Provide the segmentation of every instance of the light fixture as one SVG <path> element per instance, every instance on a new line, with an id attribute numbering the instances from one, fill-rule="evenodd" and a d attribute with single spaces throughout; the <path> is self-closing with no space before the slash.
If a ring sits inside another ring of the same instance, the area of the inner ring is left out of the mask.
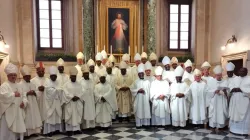
<path id="1" fill-rule="evenodd" d="M 233 36 L 229 39 L 227 41 L 224 47 L 223 45 L 221 48 L 221 50 L 225 50 L 228 46 L 228 48 L 233 48 L 235 44 L 237 41 L 236 37 L 234 36 L 236 35 L 231 35 Z"/>
<path id="2" fill-rule="evenodd" d="M 5 42 L 4 37 L 1 33 L 1 30 L 0 33 L 0 47 L 10 48 L 9 47 L 9 45 Z"/>

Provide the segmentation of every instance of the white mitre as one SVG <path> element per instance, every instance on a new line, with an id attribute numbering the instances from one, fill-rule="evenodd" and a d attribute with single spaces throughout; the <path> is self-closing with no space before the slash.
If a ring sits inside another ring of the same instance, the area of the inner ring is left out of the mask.
<path id="1" fill-rule="evenodd" d="M 20 71 L 23 76 L 27 75 L 31 75 L 31 69 L 26 65 L 24 65 L 21 69 Z"/>
<path id="2" fill-rule="evenodd" d="M 83 65 L 82 67 L 81 65 L 81 69 L 82 73 L 89 73 L 89 68 L 85 65 Z"/>
<path id="3" fill-rule="evenodd" d="M 214 74 L 221 74 L 223 71 L 223 67 L 222 69 L 221 65 L 216 65 L 214 69 L 213 70 Z"/>
<path id="4" fill-rule="evenodd" d="M 78 69 L 77 71 L 76 67 L 71 67 L 69 71 L 69 74 L 72 75 L 77 75 L 78 73 Z"/>
<path id="5" fill-rule="evenodd" d="M 130 58 L 129 54 L 125 53 L 127 54 L 123 54 L 122 59 L 122 61 L 129 61 L 130 59 Z"/>
<path id="6" fill-rule="evenodd" d="M 162 62 L 164 66 L 168 64 L 170 64 L 170 62 L 171 62 L 169 57 L 168 56 L 164 56 L 164 59 L 163 57 Z"/>
<path id="7" fill-rule="evenodd" d="M 55 75 L 59 72 L 58 71 L 56 66 L 51 66 L 49 69 L 49 74 L 51 75 Z"/>
<path id="8" fill-rule="evenodd" d="M 64 60 L 61 58 L 60 57 L 57 61 L 56 65 L 59 66 L 64 66 Z"/>
<path id="9" fill-rule="evenodd" d="M 18 73 L 18 69 L 17 66 L 11 63 L 10 63 L 5 67 L 4 71 L 7 75 L 13 73 L 17 74 Z"/>
<path id="10" fill-rule="evenodd" d="M 162 75 L 163 71 L 163 68 L 161 66 L 157 66 L 155 70 L 155 74 L 156 76 L 161 75 Z"/>
<path id="11" fill-rule="evenodd" d="M 183 76 L 184 70 L 181 66 L 178 66 L 174 71 L 175 76 L 178 77 Z"/>
<path id="12" fill-rule="evenodd" d="M 113 66 L 112 62 L 108 61 L 107 61 L 105 65 L 108 69 L 108 67 L 113 67 Z"/>
<path id="13" fill-rule="evenodd" d="M 82 52 L 78 52 L 78 54 L 76 56 L 77 59 L 84 59 L 84 56 Z"/>
<path id="14" fill-rule="evenodd" d="M 144 73 L 145 69 L 145 67 L 143 63 L 140 63 L 137 68 L 138 73 Z"/>
<path id="15" fill-rule="evenodd" d="M 199 69 L 195 69 L 193 73 L 195 76 L 201 76 L 202 74 L 200 70 Z"/>
<path id="16" fill-rule="evenodd" d="M 103 59 L 107 59 L 107 54 L 105 50 L 102 50 L 101 52 Z"/>
<path id="17" fill-rule="evenodd" d="M 139 53 L 136 53 L 134 57 L 134 61 L 142 60 L 141 59 L 141 57 Z"/>
<path id="18" fill-rule="evenodd" d="M 230 62 L 226 64 L 226 70 L 229 71 L 234 71 L 235 67 L 235 65 L 231 62 Z"/>
<path id="19" fill-rule="evenodd" d="M 152 69 L 152 65 L 148 60 L 145 64 L 145 70 L 151 70 Z"/>
<path id="20" fill-rule="evenodd" d="M 103 57 L 101 53 L 97 53 L 95 57 L 96 61 L 102 61 L 103 59 Z"/>
<path id="21" fill-rule="evenodd" d="M 111 54 L 108 59 L 110 62 L 114 62 L 115 64 L 116 60 L 115 57 Z"/>
<path id="22" fill-rule="evenodd" d="M 93 66 L 95 66 L 95 62 L 91 59 L 89 59 L 87 63 L 88 67 Z"/>
<path id="23" fill-rule="evenodd" d="M 148 57 L 146 52 L 142 52 L 141 57 L 142 58 L 146 58 L 147 60 L 147 56 Z"/>
<path id="24" fill-rule="evenodd" d="M 127 67 L 127 66 L 126 62 L 122 61 L 121 61 L 119 65 L 119 68 L 122 69 L 126 69 Z"/>
<path id="25" fill-rule="evenodd" d="M 157 60 L 157 55 L 153 52 L 152 52 L 149 57 L 150 62 L 152 60 Z"/>
<path id="26" fill-rule="evenodd" d="M 192 67 L 192 63 L 191 60 L 188 59 L 184 64 L 185 68 L 190 67 Z"/>
<path id="27" fill-rule="evenodd" d="M 172 57 L 171 62 L 171 64 L 178 64 L 178 59 L 176 57 Z"/>
<path id="28" fill-rule="evenodd" d="M 212 66 L 208 63 L 210 62 L 205 61 L 202 65 L 201 68 L 203 69 L 207 69 L 211 67 Z"/>

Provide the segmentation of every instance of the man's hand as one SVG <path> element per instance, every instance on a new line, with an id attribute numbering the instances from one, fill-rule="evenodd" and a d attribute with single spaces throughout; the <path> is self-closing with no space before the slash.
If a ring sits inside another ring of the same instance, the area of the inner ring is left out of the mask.
<path id="1" fill-rule="evenodd" d="M 24 104 L 23 101 L 20 105 L 20 108 L 24 109 Z"/>
<path id="2" fill-rule="evenodd" d="M 27 92 L 28 97 L 29 95 L 33 95 L 36 96 L 35 92 L 33 90 L 29 90 L 31 91 Z"/>
<path id="3" fill-rule="evenodd" d="M 145 94 L 145 92 L 142 88 L 138 90 L 138 93 Z"/>
<path id="4" fill-rule="evenodd" d="M 220 90 L 216 90 L 215 92 L 216 94 L 220 94 Z"/>
<path id="5" fill-rule="evenodd" d="M 39 86 L 38 89 L 39 91 L 43 92 L 44 90 L 44 86 Z"/>
<path id="6" fill-rule="evenodd" d="M 80 97 L 75 96 L 71 99 L 74 101 L 74 102 L 80 99 L 78 98 Z"/>
<path id="7" fill-rule="evenodd" d="M 165 96 L 163 94 L 158 97 L 158 98 L 162 100 L 162 102 L 165 98 Z"/>
<path id="8" fill-rule="evenodd" d="M 15 93 L 15 97 L 21 97 L 21 95 L 17 90 Z"/>
<path id="9" fill-rule="evenodd" d="M 238 87 L 236 92 L 241 92 L 243 91 L 239 88 Z"/>
<path id="10" fill-rule="evenodd" d="M 101 101 L 104 102 L 106 102 L 105 98 L 101 97 Z"/>

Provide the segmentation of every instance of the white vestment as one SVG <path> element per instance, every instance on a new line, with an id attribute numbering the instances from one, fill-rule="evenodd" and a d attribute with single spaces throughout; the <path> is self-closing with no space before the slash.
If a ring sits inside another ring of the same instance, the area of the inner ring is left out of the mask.
<path id="1" fill-rule="evenodd" d="M 155 73 L 155 68 L 156 70 L 157 66 L 152 66 L 151 71 L 151 72 L 154 77 Z"/>
<path id="2" fill-rule="evenodd" d="M 39 134 L 41 132 L 42 122 L 40 113 L 36 96 L 32 95 L 28 95 L 27 97 L 28 103 L 26 108 L 25 109 L 25 115 L 26 113 L 25 122 L 27 131 L 27 135 L 29 136 L 33 134 Z M 21 90 L 22 88 L 22 94 L 27 94 L 27 92 L 32 91 L 30 90 L 36 91 L 36 87 L 35 85 L 31 83 L 27 83 L 27 82 L 23 80 L 19 83 Z"/>
<path id="3" fill-rule="evenodd" d="M 61 89 L 59 81 L 55 80 L 57 81 L 48 80 L 45 84 L 45 90 L 44 94 L 45 106 L 44 114 L 46 114 L 44 122 L 44 128 L 43 133 L 46 134 L 59 130 L 60 131 L 62 131 L 62 126 L 61 124 L 62 120 L 62 116 L 61 99 L 63 94 L 63 90 Z"/>
<path id="4" fill-rule="evenodd" d="M 208 107 L 206 103 L 207 86 L 205 82 L 204 81 L 200 81 L 200 82 L 195 81 L 190 85 L 189 92 L 189 98 L 191 102 L 190 107 L 190 111 L 189 118 L 192 122 L 192 124 L 203 124 L 207 122 L 207 107 Z"/>
<path id="5" fill-rule="evenodd" d="M 153 76 L 146 76 L 145 74 L 144 79 L 149 81 L 151 85 L 151 83 L 155 80 L 155 77 Z"/>
<path id="6" fill-rule="evenodd" d="M 79 64 L 75 65 L 75 66 L 78 72 L 77 75 L 77 80 L 80 81 L 82 77 L 82 74 L 81 67 L 83 67 L 83 65 L 80 65 Z"/>
<path id="7" fill-rule="evenodd" d="M 112 67 L 112 74 L 117 77 L 117 75 L 118 75 L 120 70 L 116 67 L 114 67 L 116 66 Z"/>
<path id="8" fill-rule="evenodd" d="M 99 82 L 99 78 L 96 72 L 93 73 L 89 72 L 89 79 L 91 79 L 95 85 L 96 84 Z"/>
<path id="9" fill-rule="evenodd" d="M 113 87 L 115 92 L 112 92 L 115 94 L 113 95 L 115 102 L 116 100 L 116 107 L 117 105 L 117 100 L 116 96 L 117 92 L 115 88 L 116 86 L 115 87 L 116 83 L 116 76 L 112 74 L 108 74 L 106 77 L 106 81 L 112 86 L 112 89 Z M 116 117 L 116 112 L 114 112 L 113 116 L 112 114 L 112 119 L 115 119 Z"/>
<path id="10" fill-rule="evenodd" d="M 86 129 L 87 128 L 94 128 L 95 126 L 95 108 L 94 93 L 94 89 L 95 83 L 91 80 L 85 80 L 84 77 L 81 81 L 82 91 L 83 95 L 82 98 L 84 101 L 84 113 L 82 117 L 82 128 Z"/>
<path id="11" fill-rule="evenodd" d="M 150 108 L 149 100 L 150 92 L 150 82 L 147 80 L 137 79 L 131 86 L 130 88 L 133 95 L 134 97 L 135 95 L 134 107 L 134 111 L 133 109 L 135 116 L 136 122 L 136 126 L 149 125 L 150 125 L 150 117 L 151 119 Z M 138 93 L 138 89 L 139 90 L 142 89 L 146 92 L 144 94 L 140 93 Z"/>
<path id="12" fill-rule="evenodd" d="M 0 88 L 0 135 L 0 139 L 3 140 L 15 140 L 17 136 L 17 133 L 22 134 L 26 132 L 25 119 L 25 110 L 21 108 L 20 109 L 20 105 L 23 101 L 25 107 L 27 104 L 27 100 L 26 95 L 22 94 L 22 90 L 19 85 L 20 84 L 14 83 L 12 83 L 8 81 L 2 84 Z M 16 91 L 20 93 L 22 97 L 15 97 L 15 93 Z"/>
<path id="13" fill-rule="evenodd" d="M 189 73 L 186 71 L 185 71 L 182 78 L 182 81 L 185 81 L 187 78 L 190 82 L 194 82 L 194 74 L 193 73 Z"/>
<path id="14" fill-rule="evenodd" d="M 167 125 L 171 124 L 170 117 L 170 113 L 171 113 L 169 105 L 170 91 L 169 84 L 168 82 L 164 80 L 160 81 L 159 80 L 155 80 L 151 83 L 150 92 L 150 99 L 152 103 L 152 125 Z M 164 100 L 163 100 L 157 98 L 161 95 L 163 95 L 165 96 Z"/>
<path id="15" fill-rule="evenodd" d="M 170 87 L 171 99 L 170 105 L 171 109 L 172 117 L 172 125 L 175 126 L 179 126 L 184 127 L 186 126 L 186 122 L 188 119 L 188 108 L 187 104 L 188 100 L 187 101 L 188 95 L 189 86 L 184 82 L 185 83 L 181 83 L 173 82 Z M 185 95 L 185 96 L 181 98 L 175 96 L 179 93 L 181 93 Z"/>
<path id="16" fill-rule="evenodd" d="M 64 95 L 62 98 L 62 103 L 65 103 L 64 110 L 65 121 L 66 127 L 65 126 L 66 131 L 74 131 L 81 130 L 80 127 L 80 125 L 82 121 L 83 109 L 82 90 L 81 84 L 78 81 L 74 82 L 68 81 L 63 87 Z M 74 101 L 71 99 L 75 96 L 80 98 L 80 99 L 76 101 Z"/>
<path id="17" fill-rule="evenodd" d="M 36 78 L 35 76 L 32 80 L 31 78 L 31 83 L 33 83 L 36 87 L 36 91 L 35 91 L 37 95 L 37 97 L 38 105 L 42 121 L 44 121 L 44 119 L 46 115 L 45 110 L 44 112 L 45 107 L 44 94 L 44 92 L 38 90 L 38 87 L 43 86 L 44 86 L 45 82 L 49 80 L 48 78 L 36 76 Z"/>
<path id="18" fill-rule="evenodd" d="M 248 76 L 244 76 L 246 77 L 236 77 L 232 80 L 234 81 L 229 84 L 230 91 L 231 90 L 234 88 L 239 88 L 243 91 L 241 92 L 233 92 L 230 100 L 229 109 L 230 127 L 230 131 L 237 134 L 250 134 L 250 102 L 249 104 L 250 96 L 250 77 Z"/>
<path id="19" fill-rule="evenodd" d="M 138 75 L 138 71 L 137 70 L 138 68 L 135 64 L 131 69 L 131 75 L 133 82 L 139 78 Z"/>
<path id="20" fill-rule="evenodd" d="M 227 119 L 228 119 L 228 96 L 221 90 L 226 89 L 227 89 L 227 81 L 223 80 L 222 81 L 218 81 L 215 79 L 212 81 L 211 82 L 210 89 L 208 89 L 207 98 L 208 101 L 207 102 L 209 105 L 209 117 L 208 115 L 209 121 L 209 126 L 213 128 L 221 128 L 225 127 Z M 220 90 L 220 94 L 216 94 L 215 92 L 216 90 Z"/>
<path id="21" fill-rule="evenodd" d="M 172 83 L 176 81 L 174 71 L 169 71 L 171 70 L 168 71 L 164 70 L 162 74 L 162 79 L 168 81 L 170 83 Z"/>
<path id="22" fill-rule="evenodd" d="M 100 83 L 96 85 L 94 91 L 96 107 L 96 123 L 98 126 L 105 127 L 109 127 L 111 124 L 112 126 L 112 116 L 113 112 L 117 110 L 116 102 L 115 101 L 113 96 L 114 88 L 112 88 L 110 84 L 106 82 L 107 83 L 103 83 L 105 84 Z M 104 102 L 100 99 L 103 97 L 106 101 L 107 102 Z"/>
<path id="23" fill-rule="evenodd" d="M 105 74 L 106 70 L 106 67 L 105 66 L 101 64 L 101 66 L 96 65 L 95 68 L 95 72 L 98 76 L 99 74 L 104 72 Z"/>
<path id="24" fill-rule="evenodd" d="M 69 80 L 69 75 L 68 75 L 64 73 L 58 73 L 57 75 L 57 79 L 60 83 L 60 87 L 64 87 L 62 86 L 67 83 L 70 79 Z"/>

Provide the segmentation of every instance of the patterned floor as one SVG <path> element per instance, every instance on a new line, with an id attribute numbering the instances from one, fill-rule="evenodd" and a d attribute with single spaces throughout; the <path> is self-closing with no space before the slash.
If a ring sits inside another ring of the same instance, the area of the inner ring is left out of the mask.
<path id="1" fill-rule="evenodd" d="M 210 130 L 195 128 L 190 126 L 185 128 L 175 129 L 171 127 L 163 128 L 156 128 L 152 127 L 148 129 L 137 129 L 134 127 L 134 123 L 125 123 L 121 124 L 114 124 L 111 129 L 104 131 L 105 130 L 100 130 L 84 131 L 83 134 L 75 135 L 71 137 L 67 137 L 67 136 L 62 134 L 56 135 L 50 138 L 48 136 L 48 138 L 40 136 L 35 138 L 30 138 L 30 140 L 98 140 L 136 140 L 170 140 L 250 140 L 250 136 L 244 137 L 246 136 L 236 136 L 226 131 L 223 131 L 219 133 L 211 132 Z"/>

